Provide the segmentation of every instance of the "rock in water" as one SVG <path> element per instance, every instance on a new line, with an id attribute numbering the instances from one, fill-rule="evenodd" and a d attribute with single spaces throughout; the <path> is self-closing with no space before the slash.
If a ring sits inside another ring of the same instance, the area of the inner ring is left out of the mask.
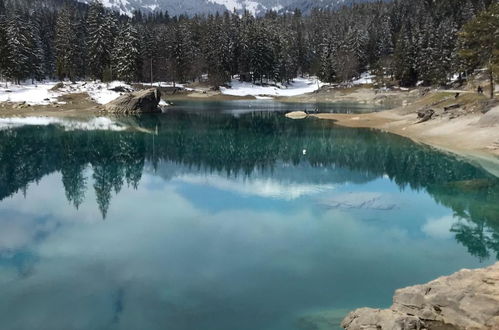
<path id="1" fill-rule="evenodd" d="M 499 329 L 499 262 L 490 267 L 474 270 L 462 270 L 450 276 L 442 277 L 429 283 L 397 290 L 393 299 L 394 303 L 390 309 L 383 310 L 367 308 L 361 308 L 350 313 L 342 322 L 342 327 L 348 330 L 387 329 L 394 330 L 418 330 L 422 329 L 433 330 L 473 330 L 483 329 L 492 330 Z"/>
<path id="2" fill-rule="evenodd" d="M 308 117 L 308 114 L 306 112 L 302 111 L 292 111 L 294 112 L 290 112 L 285 115 L 287 118 L 294 119 L 303 119 Z"/>
<path id="3" fill-rule="evenodd" d="M 123 95 L 105 105 L 104 108 L 107 112 L 122 114 L 153 113 L 158 113 L 162 111 L 158 106 L 161 98 L 161 94 L 159 90 L 155 88 L 150 88 L 152 89 L 143 90 Z"/>

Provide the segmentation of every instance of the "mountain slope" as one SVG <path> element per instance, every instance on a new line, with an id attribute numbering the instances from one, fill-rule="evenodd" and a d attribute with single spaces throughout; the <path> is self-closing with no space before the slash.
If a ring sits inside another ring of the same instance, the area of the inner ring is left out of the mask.
<path id="1" fill-rule="evenodd" d="M 172 15 L 188 14 L 189 15 L 207 13 L 221 12 L 227 10 L 231 11 L 235 9 L 239 12 L 246 10 L 256 15 L 261 14 L 269 10 L 280 11 L 287 10 L 291 11 L 297 8 L 306 13 L 313 8 L 334 8 L 343 5 L 349 5 L 353 3 L 366 2 L 376 0 L 101 0 L 104 6 L 118 11 L 123 14 L 131 15 L 134 10 L 139 10 L 147 12 L 156 10 L 167 11 Z M 77 1 L 88 3 L 93 0 L 79 0 Z"/>

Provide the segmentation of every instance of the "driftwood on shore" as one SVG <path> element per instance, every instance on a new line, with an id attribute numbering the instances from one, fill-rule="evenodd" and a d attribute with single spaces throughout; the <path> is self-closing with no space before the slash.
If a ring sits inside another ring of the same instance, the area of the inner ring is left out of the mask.
<path id="1" fill-rule="evenodd" d="M 418 118 L 420 118 L 420 120 L 416 123 L 422 123 L 427 121 L 431 119 L 435 113 L 436 112 L 432 109 L 425 109 L 427 110 L 422 110 L 418 112 Z"/>
<path id="2" fill-rule="evenodd" d="M 461 106 L 461 104 L 454 104 L 444 107 L 444 111 L 447 111 L 453 109 L 460 108 Z"/>

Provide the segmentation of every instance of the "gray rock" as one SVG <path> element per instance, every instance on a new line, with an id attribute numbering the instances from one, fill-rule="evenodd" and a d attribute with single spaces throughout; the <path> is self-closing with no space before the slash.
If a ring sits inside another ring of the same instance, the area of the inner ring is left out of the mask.
<path id="1" fill-rule="evenodd" d="M 489 127 L 497 125 L 499 125 L 499 106 L 496 106 L 483 115 L 481 119 L 479 120 L 478 125 L 481 127 Z"/>
<path id="2" fill-rule="evenodd" d="M 392 308 L 384 310 L 365 308 L 358 309 L 350 313 L 342 322 L 342 327 L 348 330 L 365 330 L 369 329 L 396 330 L 474 330 L 483 329 L 492 330 L 499 329 L 499 262 L 493 266 L 487 268 L 474 270 L 462 270 L 450 276 L 443 277 L 423 285 L 419 285 L 397 290 L 393 299 Z"/>
<path id="3" fill-rule="evenodd" d="M 392 310 L 386 310 L 367 308 L 362 308 L 348 314 L 341 324 L 345 329 L 380 330 L 419 330 L 425 328 L 424 323 L 417 317 L 405 314 Z"/>
<path id="4" fill-rule="evenodd" d="M 62 82 L 59 82 L 50 89 L 53 91 L 57 91 L 65 86 L 64 85 Z"/>
<path id="5" fill-rule="evenodd" d="M 160 89 L 152 88 L 151 89 L 143 90 L 123 95 L 112 101 L 108 103 L 104 106 L 104 110 L 108 112 L 120 114 L 154 113 L 158 113 L 162 110 L 158 107 L 161 97 Z"/>

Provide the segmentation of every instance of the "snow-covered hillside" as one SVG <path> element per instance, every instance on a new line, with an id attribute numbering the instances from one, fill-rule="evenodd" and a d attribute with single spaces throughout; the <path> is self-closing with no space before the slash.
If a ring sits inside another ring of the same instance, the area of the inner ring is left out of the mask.
<path id="1" fill-rule="evenodd" d="M 332 8 L 353 3 L 366 2 L 375 0 L 101 0 L 105 7 L 111 8 L 123 14 L 131 15 L 134 10 L 139 10 L 147 12 L 157 10 L 168 11 L 170 15 L 208 13 L 219 12 L 227 10 L 231 11 L 235 10 L 239 12 L 246 10 L 255 15 L 261 14 L 269 10 L 280 11 L 293 11 L 296 7 L 306 13 L 311 9 L 315 7 L 324 8 Z M 89 3 L 93 0 L 76 0 L 85 3 Z"/>

